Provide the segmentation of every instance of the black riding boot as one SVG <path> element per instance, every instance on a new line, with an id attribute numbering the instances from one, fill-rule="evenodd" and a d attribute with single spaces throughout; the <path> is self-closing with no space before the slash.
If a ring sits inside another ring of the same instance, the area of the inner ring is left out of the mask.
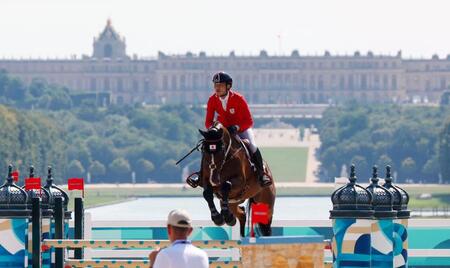
<path id="1" fill-rule="evenodd" d="M 264 175 L 264 169 L 262 156 L 258 148 L 254 154 L 253 153 L 253 158 L 255 166 L 256 166 L 258 179 L 261 186 L 264 187 L 268 186 L 272 184 L 272 181 L 268 177 Z"/>

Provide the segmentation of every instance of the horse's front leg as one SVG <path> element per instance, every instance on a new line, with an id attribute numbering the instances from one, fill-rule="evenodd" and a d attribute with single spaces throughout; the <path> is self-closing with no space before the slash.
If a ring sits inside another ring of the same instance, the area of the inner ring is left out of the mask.
<path id="1" fill-rule="evenodd" d="M 221 213 L 218 212 L 214 203 L 214 199 L 213 190 L 211 186 L 206 184 L 204 188 L 203 195 L 204 199 L 207 201 L 209 209 L 211 213 L 211 218 L 214 223 L 219 226 L 223 225 L 224 223 L 224 218 Z"/>
<path id="2" fill-rule="evenodd" d="M 232 185 L 230 181 L 225 181 L 221 186 L 221 193 L 222 197 L 221 204 L 221 213 L 227 225 L 234 226 L 236 223 L 236 218 L 230 210 L 229 205 L 229 193 L 230 195 Z"/>

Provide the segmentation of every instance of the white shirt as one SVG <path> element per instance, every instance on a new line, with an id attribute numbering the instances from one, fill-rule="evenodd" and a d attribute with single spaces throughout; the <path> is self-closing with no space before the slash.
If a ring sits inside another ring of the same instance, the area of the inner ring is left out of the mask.
<path id="1" fill-rule="evenodd" d="M 227 104 L 229 96 L 228 92 L 227 95 L 224 97 L 219 97 L 220 100 L 222 104 L 222 106 L 225 112 L 226 110 Z"/>
<path id="2" fill-rule="evenodd" d="M 192 245 L 190 241 L 184 240 L 177 240 L 169 247 L 161 250 L 157 255 L 156 259 L 154 263 L 153 268 L 209 268 L 208 256 L 206 252 Z"/>

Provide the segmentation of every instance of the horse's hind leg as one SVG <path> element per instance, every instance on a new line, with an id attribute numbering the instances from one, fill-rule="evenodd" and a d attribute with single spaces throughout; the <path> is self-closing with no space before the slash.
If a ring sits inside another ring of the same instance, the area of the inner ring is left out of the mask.
<path id="1" fill-rule="evenodd" d="M 232 187 L 231 182 L 227 181 L 225 181 L 221 186 L 221 193 L 222 197 L 221 204 L 221 213 L 227 225 L 234 226 L 236 223 L 236 219 L 232 212 L 230 211 L 229 204 L 229 195 Z"/>
<path id="2" fill-rule="evenodd" d="M 245 208 L 244 206 L 240 206 L 236 203 L 232 203 L 234 204 L 230 204 L 230 209 L 234 215 L 238 218 L 240 226 L 240 233 L 241 237 L 245 237 L 245 231 L 246 217 Z"/>
<path id="3" fill-rule="evenodd" d="M 268 224 L 258 224 L 258 228 L 263 236 L 270 236 L 272 235 L 272 231 L 271 227 L 273 216 L 275 201 L 276 190 L 274 184 L 273 184 L 268 187 L 263 188 L 261 192 L 260 192 L 255 196 L 253 198 L 254 201 L 258 203 L 264 203 L 268 205 L 269 206 L 269 210 L 268 212 L 269 216 L 269 220 Z"/>
<path id="4" fill-rule="evenodd" d="M 224 218 L 221 213 L 218 212 L 216 208 L 213 200 L 214 198 L 213 191 L 211 186 L 207 186 L 204 188 L 203 195 L 204 199 L 207 201 L 211 214 L 211 218 L 214 223 L 219 226 L 223 225 L 224 223 Z"/>
<path id="5" fill-rule="evenodd" d="M 261 231 L 262 236 L 271 236 L 272 234 L 271 222 L 272 220 L 270 219 L 268 224 L 263 224 L 259 223 L 258 226 L 260 233 Z"/>

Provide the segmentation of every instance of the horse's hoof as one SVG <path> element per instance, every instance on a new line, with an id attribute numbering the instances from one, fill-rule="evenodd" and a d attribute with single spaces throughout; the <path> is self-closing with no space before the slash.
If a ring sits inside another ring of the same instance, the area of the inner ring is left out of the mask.
<path id="1" fill-rule="evenodd" d="M 220 214 L 216 214 L 218 215 L 212 215 L 211 217 L 212 221 L 216 224 L 214 225 L 220 226 L 224 225 L 225 221 L 224 222 L 224 217 Z"/>
<path id="2" fill-rule="evenodd" d="M 236 218 L 232 213 L 228 212 L 225 212 L 223 211 L 221 212 L 224 220 L 227 225 L 232 226 L 234 226 L 236 223 Z"/>
<path id="3" fill-rule="evenodd" d="M 232 226 L 236 225 L 237 222 L 236 217 L 232 216 L 232 218 L 227 220 L 226 219 L 226 224 L 230 226 Z"/>

